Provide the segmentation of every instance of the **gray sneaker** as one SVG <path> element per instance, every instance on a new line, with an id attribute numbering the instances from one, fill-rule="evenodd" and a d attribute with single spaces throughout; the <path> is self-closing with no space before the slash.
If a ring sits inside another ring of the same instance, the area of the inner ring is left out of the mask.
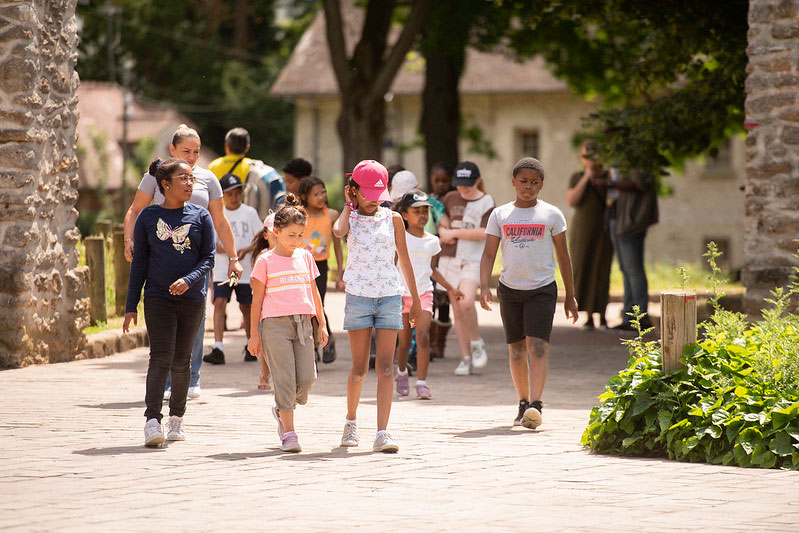
<path id="1" fill-rule="evenodd" d="M 166 437 L 167 440 L 172 441 L 185 441 L 186 437 L 185 432 L 183 426 L 183 421 L 182 417 L 170 416 L 167 424 L 168 430 Z"/>
<path id="2" fill-rule="evenodd" d="M 373 451 L 377 452 L 390 453 L 397 453 L 399 448 L 398 444 L 388 432 L 379 432 L 375 440 L 373 447 Z"/>
<path id="3" fill-rule="evenodd" d="M 163 443 L 165 440 L 161 424 L 157 419 L 154 418 L 147 420 L 144 429 L 145 440 L 144 445 L 147 447 L 156 447 Z"/>
<path id="4" fill-rule="evenodd" d="M 274 405 L 272 408 L 272 413 L 277 422 L 277 430 L 279 438 L 282 439 L 284 433 L 283 429 L 284 429 L 279 416 L 278 410 Z"/>
<path id="5" fill-rule="evenodd" d="M 359 445 L 359 438 L 357 430 L 357 425 L 352 422 L 346 422 L 341 441 L 341 446 L 346 447 L 355 447 Z"/>

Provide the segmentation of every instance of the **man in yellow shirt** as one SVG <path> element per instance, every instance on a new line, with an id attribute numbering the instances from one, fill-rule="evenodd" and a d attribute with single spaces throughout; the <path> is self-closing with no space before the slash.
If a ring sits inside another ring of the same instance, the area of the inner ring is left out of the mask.
<path id="1" fill-rule="evenodd" d="M 216 159 L 210 163 L 209 170 L 215 174 L 219 180 L 226 174 L 231 173 L 239 177 L 244 184 L 249 173 L 252 160 L 245 156 L 250 147 L 250 136 L 246 129 L 240 127 L 236 127 L 228 131 L 225 137 L 225 156 Z"/>

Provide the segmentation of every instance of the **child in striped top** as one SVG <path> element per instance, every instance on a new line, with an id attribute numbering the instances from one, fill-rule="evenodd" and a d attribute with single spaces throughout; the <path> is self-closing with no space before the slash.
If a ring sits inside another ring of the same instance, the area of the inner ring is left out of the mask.
<path id="1" fill-rule="evenodd" d="M 315 316 L 319 323 L 320 346 L 324 346 L 328 338 L 320 294 L 314 280 L 319 274 L 312 255 L 301 247 L 308 216 L 296 196 L 288 193 L 286 203 L 275 212 L 273 232 L 277 243 L 273 248 L 258 255 L 251 276 L 253 299 L 251 318 L 252 331 L 259 331 L 259 335 L 252 335 L 248 345 L 250 353 L 267 359 L 271 373 L 276 407 L 272 410 L 277 422 L 282 451 L 299 452 L 301 448 L 294 430 L 294 410 L 297 404 L 305 405 L 316 378 L 313 331 L 310 317 Z"/>

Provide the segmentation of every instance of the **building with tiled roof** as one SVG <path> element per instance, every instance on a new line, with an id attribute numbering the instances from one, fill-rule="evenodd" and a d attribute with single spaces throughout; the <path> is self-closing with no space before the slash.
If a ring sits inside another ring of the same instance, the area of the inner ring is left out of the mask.
<path id="1" fill-rule="evenodd" d="M 78 123 L 79 197 L 77 209 L 95 211 L 104 207 L 96 192 L 100 191 L 118 205 L 122 180 L 122 164 L 124 92 L 120 85 L 104 82 L 82 82 L 78 89 L 80 119 Z M 134 97 L 129 99 L 127 141 L 130 155 L 143 142 L 154 145 L 153 157 L 166 157 L 172 136 L 178 125 L 185 123 L 191 125 L 190 120 L 171 107 Z M 146 168 L 130 169 L 126 177 L 128 189 L 135 191 Z M 217 155 L 203 145 L 199 162 L 200 166 L 206 167 Z M 127 200 L 132 201 L 132 191 Z"/>
<path id="2" fill-rule="evenodd" d="M 519 62 L 500 52 L 490 53 L 469 49 L 460 85 L 463 127 L 476 127 L 495 154 L 492 159 L 462 138 L 459 157 L 478 163 L 488 192 L 493 195 L 498 205 L 512 200 L 514 196 L 510 181 L 511 168 L 519 158 L 530 155 L 540 158 L 546 169 L 548 177 L 540 198 L 560 207 L 569 218 L 572 210 L 565 205 L 565 194 L 569 178 L 580 166 L 577 151 L 571 142 L 583 118 L 599 106 L 572 93 L 564 82 L 554 77 L 540 58 Z M 683 175 L 673 175 L 668 181 L 675 193 L 660 200 L 661 223 L 651 228 L 647 243 L 647 254 L 650 259 L 701 262 L 706 241 L 714 240 L 727 250 L 726 258 L 735 269 L 742 261 L 743 194 L 738 187 L 744 183 L 744 150 L 742 138 L 734 138 L 715 161 L 688 163 Z M 324 16 L 321 10 L 299 42 L 285 67 L 271 89 L 272 93 L 292 100 L 296 109 L 294 155 L 310 159 L 320 178 L 329 181 L 342 174 L 342 151 L 336 127 L 340 107 L 338 91 L 326 41 Z M 383 156 L 385 165 L 401 164 L 416 174 L 423 184 L 427 172 L 419 127 L 424 76 L 424 58 L 412 51 L 406 59 L 386 96 L 387 119 Z M 363 11 L 348 2 L 342 2 L 348 51 L 354 47 L 363 19 Z"/>

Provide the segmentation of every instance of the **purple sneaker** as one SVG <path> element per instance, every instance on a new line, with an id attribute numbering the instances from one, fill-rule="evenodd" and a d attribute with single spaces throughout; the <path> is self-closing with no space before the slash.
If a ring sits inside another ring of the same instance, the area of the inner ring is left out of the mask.
<path id="1" fill-rule="evenodd" d="M 286 452 L 297 453 L 303 451 L 299 443 L 297 435 L 292 431 L 286 433 L 282 439 L 280 449 Z"/>
<path id="2" fill-rule="evenodd" d="M 396 378 L 395 377 L 397 394 L 400 396 L 408 396 L 409 392 L 409 380 L 407 372 L 405 375 L 398 374 Z"/>
<path id="3" fill-rule="evenodd" d="M 416 394 L 418 400 L 427 400 L 431 399 L 431 391 L 427 385 L 422 385 L 416 384 Z"/>

